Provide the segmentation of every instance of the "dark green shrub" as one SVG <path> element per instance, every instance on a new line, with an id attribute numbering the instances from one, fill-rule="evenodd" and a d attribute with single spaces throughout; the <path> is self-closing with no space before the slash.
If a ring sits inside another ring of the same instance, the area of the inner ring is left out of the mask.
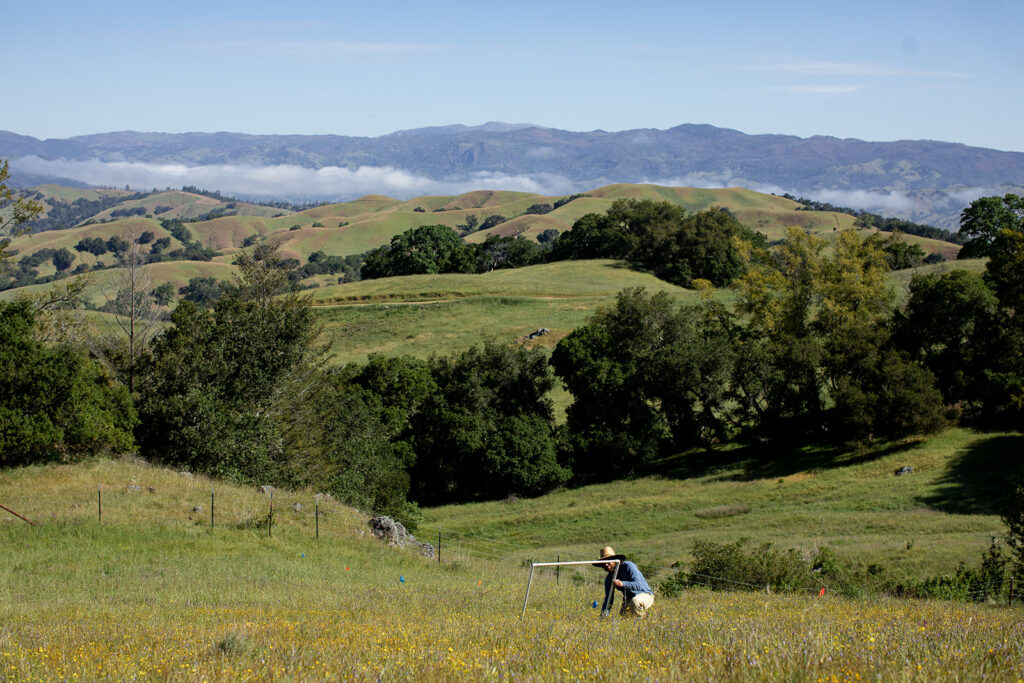
<path id="1" fill-rule="evenodd" d="M 983 556 L 978 567 L 967 567 L 965 562 L 960 563 L 954 574 L 931 577 L 919 583 L 902 587 L 902 593 L 913 597 L 978 602 L 984 602 L 1002 596 L 1005 580 L 1005 569 L 1009 559 L 1003 555 L 1002 548 L 997 539 L 993 538 L 989 548 Z"/>
<path id="2" fill-rule="evenodd" d="M 48 346 L 34 339 L 35 314 L 30 304 L 24 302 L 11 304 L 0 302 L 0 375 L 4 378 L 0 385 L 0 465 L 8 466 L 50 461 L 68 461 L 86 455 L 108 451 L 123 452 L 133 448 L 132 429 L 137 420 L 127 390 L 104 371 L 102 367 L 79 350 L 68 346 Z"/>

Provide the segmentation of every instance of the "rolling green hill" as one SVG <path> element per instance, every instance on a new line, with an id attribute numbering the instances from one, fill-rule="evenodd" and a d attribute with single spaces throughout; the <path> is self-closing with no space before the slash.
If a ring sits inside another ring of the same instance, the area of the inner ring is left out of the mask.
<path id="1" fill-rule="evenodd" d="M 911 577 L 954 570 L 960 561 L 976 565 L 992 537 L 1006 533 L 997 512 L 1012 491 L 1007 481 L 1024 475 L 1024 463 L 1012 454 L 1024 445 L 1021 434 L 986 434 L 956 428 L 929 439 L 852 452 L 778 451 L 756 458 L 742 452 L 692 453 L 662 460 L 655 476 L 560 491 L 538 498 L 428 508 L 423 525 L 493 539 L 529 550 L 535 559 L 584 556 L 607 544 L 667 571 L 672 562 L 688 559 L 692 542 L 700 537 L 727 544 L 747 537 L 753 545 L 768 543 L 809 553 L 824 544 L 864 564 L 877 563 L 891 571 Z M 906 465 L 914 467 L 913 475 L 894 476 L 894 471 Z M 470 546 L 484 553 L 487 545 Z"/>
<path id="2" fill-rule="evenodd" d="M 696 301 L 696 293 L 667 283 L 618 261 L 597 261 L 568 261 L 473 275 L 419 275 L 364 281 L 315 289 L 312 294 L 337 362 L 362 361 L 371 353 L 397 354 L 406 353 L 421 357 L 460 351 L 488 339 L 510 342 L 543 327 L 551 331 L 529 343 L 551 348 L 603 304 L 611 302 L 618 291 L 627 287 L 645 287 L 650 291 L 667 291 L 680 300 Z"/>
<path id="3" fill-rule="evenodd" d="M 787 199 L 740 188 L 718 189 L 674 188 L 651 185 L 616 184 L 598 188 L 546 214 L 527 214 L 526 209 L 535 204 L 552 204 L 559 198 L 519 192 L 475 191 L 452 197 L 437 196 L 419 197 L 404 202 L 373 194 L 350 202 L 320 206 L 293 214 L 277 208 L 221 200 L 186 192 L 159 192 L 140 200 L 131 200 L 93 216 L 94 221 L 108 221 L 116 210 L 144 208 L 151 217 L 157 207 L 170 207 L 157 218 L 192 218 L 219 209 L 233 215 L 187 224 L 198 241 L 213 248 L 228 251 L 240 248 L 246 237 L 259 236 L 280 244 L 285 255 L 303 260 L 315 250 L 341 255 L 361 253 L 385 244 L 395 235 L 414 227 L 431 224 L 463 225 L 471 215 L 481 222 L 490 215 L 500 215 L 508 220 L 491 229 L 470 234 L 467 241 L 483 241 L 489 235 L 520 235 L 533 239 L 545 229 L 567 230 L 585 213 L 606 211 L 616 199 L 647 199 L 673 202 L 692 212 L 715 206 L 731 209 L 744 224 L 767 235 L 771 239 L 780 239 L 791 226 L 826 235 L 837 230 L 853 227 L 853 217 L 839 213 L 799 210 L 801 205 Z M 16 238 L 11 246 L 23 257 L 43 247 L 72 248 L 82 237 L 121 235 L 132 224 L 143 230 L 159 230 L 157 220 L 135 215 L 127 219 Z M 907 240 L 921 245 L 928 253 L 939 252 L 950 258 L 959 250 L 955 245 L 906 235 Z M 44 186 L 46 196 L 58 197 L 65 201 L 101 192 L 109 194 L 120 191 L 100 191 Z M 91 265 L 95 261 L 84 255 L 81 262 Z M 50 274 L 43 265 L 41 275 Z"/>
<path id="4" fill-rule="evenodd" d="M 458 227 L 474 215 L 479 223 L 493 214 L 510 219 L 491 229 L 467 235 L 468 242 L 481 242 L 489 235 L 520 235 L 532 239 L 546 229 L 567 230 L 585 213 L 606 211 L 616 199 L 668 200 L 695 212 L 713 206 L 727 206 L 744 223 L 776 240 L 791 226 L 812 231 L 826 238 L 854 225 L 848 214 L 799 210 L 800 205 L 788 199 L 737 188 L 721 190 L 618 184 L 598 188 L 545 214 L 525 214 L 533 204 L 553 204 L 560 198 L 519 192 L 477 191 L 455 196 L 424 196 L 403 202 L 374 194 L 349 202 L 319 206 L 295 213 L 237 202 L 232 211 L 243 213 L 185 224 L 197 242 L 222 252 L 210 262 L 178 261 L 152 264 L 144 268 L 155 286 L 167 281 L 177 289 L 196 276 L 231 279 L 235 253 L 258 238 L 280 245 L 281 254 L 304 263 L 313 251 L 339 255 L 356 254 L 387 244 L 391 237 L 412 227 L 437 223 Z M 669 291 L 682 300 L 694 296 L 618 261 L 556 263 L 477 275 L 417 276 L 338 284 L 335 276 L 316 276 L 305 282 L 318 287 L 311 291 L 337 362 L 360 361 L 371 353 L 410 353 L 418 356 L 462 350 L 485 339 L 514 340 L 542 327 L 552 332 L 531 342 L 550 347 L 623 288 L 641 286 L 653 291 Z M 17 237 L 12 243 L 15 261 L 44 248 L 71 250 L 76 256 L 72 268 L 112 263 L 113 255 L 73 251 L 80 239 L 120 237 L 130 229 L 152 231 L 157 239 L 170 238 L 170 251 L 184 246 L 153 218 L 133 217 Z M 159 217 L 189 216 L 228 206 L 227 202 L 192 193 L 164 192 L 130 202 L 121 208 L 173 206 Z M 87 273 L 90 283 L 84 297 L 97 307 L 111 297 L 121 272 L 116 268 Z M 957 245 L 907 235 L 927 251 L 955 257 Z M 68 199 L 121 192 L 53 188 L 44 188 L 51 196 Z M 3 299 L 47 289 L 49 283 L 0 292 Z M 56 270 L 48 259 L 36 266 L 40 276 L 53 276 Z M 892 276 L 899 286 L 909 281 L 910 271 Z M 962 267 L 951 262 L 937 268 Z"/>
<path id="5" fill-rule="evenodd" d="M 70 203 L 80 199 L 88 201 L 95 201 L 101 198 L 110 197 L 123 197 L 130 196 L 132 192 L 124 190 L 77 188 L 51 184 L 44 184 L 31 189 L 32 195 L 36 200 L 44 202 L 48 198 Z M 44 203 L 44 212 L 48 207 Z"/>

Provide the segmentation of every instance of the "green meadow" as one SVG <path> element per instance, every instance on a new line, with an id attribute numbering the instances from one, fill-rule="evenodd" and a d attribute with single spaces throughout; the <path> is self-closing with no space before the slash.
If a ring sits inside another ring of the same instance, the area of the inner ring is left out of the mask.
<path id="1" fill-rule="evenodd" d="M 744 537 L 806 552 L 826 543 L 842 554 L 915 577 L 952 570 L 960 559 L 973 564 L 1000 526 L 991 508 L 1002 494 L 999 483 L 1020 467 L 1021 434 L 983 434 L 957 429 L 928 441 L 895 444 L 864 452 L 782 454 L 763 462 L 739 452 L 682 455 L 663 461 L 659 475 L 553 493 L 543 497 L 428 509 L 417 535 L 432 544 L 442 534 L 441 561 L 375 540 L 362 513 L 308 491 L 275 491 L 273 495 L 124 459 L 96 459 L 73 465 L 43 465 L 0 471 L 0 501 L 35 523 L 34 527 L 4 512 L 0 526 L 6 571 L 0 573 L 0 678 L 7 680 L 564 680 L 625 678 L 631 680 L 1019 680 L 1024 673 L 1021 608 L 874 597 L 854 600 L 808 591 L 793 593 L 684 591 L 680 597 L 658 596 L 645 621 L 599 617 L 591 603 L 601 599 L 601 570 L 589 567 L 537 572 L 525 610 L 526 560 L 589 559 L 605 544 L 659 570 L 650 577 L 656 589 L 675 561 L 687 562 L 689 542 L 700 536 L 722 542 Z M 742 504 L 750 511 L 720 518 L 701 511 Z M 894 466 L 914 465 L 913 475 L 894 477 Z"/>

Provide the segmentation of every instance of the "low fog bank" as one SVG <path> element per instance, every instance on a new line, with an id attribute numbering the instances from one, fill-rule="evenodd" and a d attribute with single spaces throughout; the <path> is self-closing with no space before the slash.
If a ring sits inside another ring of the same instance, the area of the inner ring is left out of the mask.
<path id="1" fill-rule="evenodd" d="M 400 168 L 364 166 L 354 169 L 332 166 L 315 169 L 292 165 L 256 166 L 234 165 L 194 165 L 163 163 L 47 160 L 33 155 L 11 161 L 13 177 L 70 179 L 95 186 L 118 187 L 128 186 L 136 190 L 156 190 L 194 186 L 243 199 L 289 201 L 293 202 L 346 201 L 368 194 L 380 194 L 403 200 L 422 195 L 455 195 L 474 190 L 509 190 L 556 196 L 584 191 L 622 179 L 602 178 L 584 182 L 553 174 L 527 174 L 513 175 L 486 171 L 438 179 Z M 977 197 L 1012 192 L 1014 188 L 979 187 L 910 192 L 858 189 L 813 189 L 787 188 L 726 173 L 696 173 L 678 177 L 644 179 L 640 182 L 667 186 L 713 188 L 742 187 L 769 194 L 789 194 L 835 205 L 930 223 L 956 230 L 958 213 Z"/>

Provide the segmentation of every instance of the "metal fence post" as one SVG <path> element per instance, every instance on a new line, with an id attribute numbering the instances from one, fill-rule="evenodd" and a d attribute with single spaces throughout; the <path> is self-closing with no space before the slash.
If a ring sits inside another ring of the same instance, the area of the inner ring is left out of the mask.
<path id="1" fill-rule="evenodd" d="M 560 575 L 560 565 L 556 565 L 556 586 L 559 585 Z M 556 562 L 560 562 L 560 552 L 556 550 Z"/>
<path id="2" fill-rule="evenodd" d="M 273 508 L 273 491 L 271 491 L 270 494 L 269 515 L 268 518 L 268 537 L 272 537 Z"/>
<path id="3" fill-rule="evenodd" d="M 97 483 L 97 490 L 98 512 L 98 522 L 102 524 L 102 512 L 101 489 L 101 485 Z"/>
<path id="4" fill-rule="evenodd" d="M 442 544 L 441 527 L 439 527 L 438 530 L 437 558 L 439 565 L 441 562 L 441 550 Z"/>
<path id="5" fill-rule="evenodd" d="M 210 516 L 211 522 L 211 531 L 214 527 L 214 490 L 215 489 L 211 488 L 211 512 Z"/>
<path id="6" fill-rule="evenodd" d="M 316 500 L 315 505 L 315 536 L 318 541 L 319 535 L 319 502 L 320 501 Z"/>

